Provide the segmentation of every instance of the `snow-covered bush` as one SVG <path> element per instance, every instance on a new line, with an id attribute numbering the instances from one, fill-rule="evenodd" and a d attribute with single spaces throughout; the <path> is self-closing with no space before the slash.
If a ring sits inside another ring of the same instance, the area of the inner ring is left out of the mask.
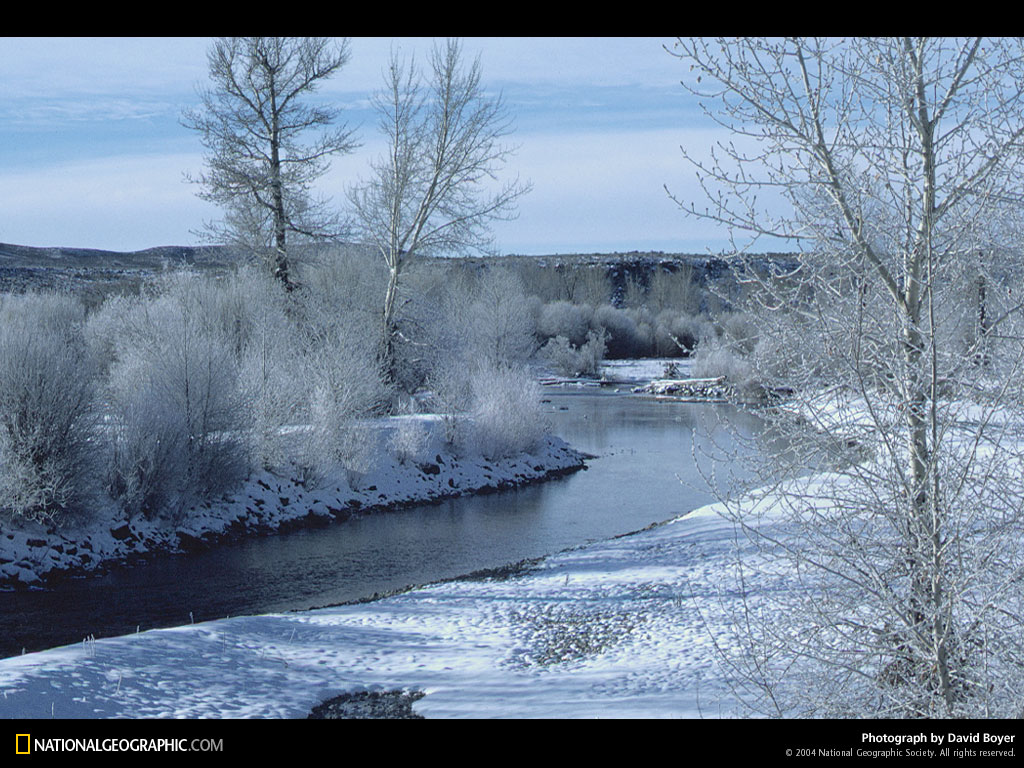
<path id="1" fill-rule="evenodd" d="M 759 383 L 755 368 L 747 358 L 728 346 L 706 338 L 698 347 L 692 363 L 691 374 L 698 378 L 712 378 L 724 376 L 729 384 L 741 391 L 753 391 Z"/>
<path id="2" fill-rule="evenodd" d="M 64 295 L 30 294 L 0 296 L 0 511 L 8 515 L 39 519 L 62 516 L 79 510 L 91 491 L 92 458 L 95 453 L 95 417 L 92 374 L 82 332 L 85 311 L 78 300 Z"/>
<path id="3" fill-rule="evenodd" d="M 546 425 L 542 408 L 540 388 L 525 368 L 519 367 L 482 365 L 475 368 L 470 377 L 472 413 L 471 449 L 490 460 L 530 451 L 535 448 L 543 437 Z"/>
<path id="4" fill-rule="evenodd" d="M 725 337 L 733 347 L 743 355 L 748 356 L 752 353 L 759 339 L 760 331 L 754 317 L 750 314 L 738 312 L 731 312 L 722 316 L 718 321 Z"/>
<path id="5" fill-rule="evenodd" d="M 462 339 L 465 359 L 485 362 L 490 365 L 524 363 L 536 350 L 533 316 L 521 281 L 513 272 L 492 266 L 479 276 L 472 295 L 450 304 L 465 306 L 465 312 L 449 312 L 449 319 L 458 321 L 452 330 Z"/>
<path id="6" fill-rule="evenodd" d="M 527 298 L 521 280 L 515 273 L 500 267 L 489 266 L 470 273 L 461 268 L 451 270 L 444 281 L 434 286 L 429 302 L 423 302 L 434 310 L 431 314 L 422 313 L 423 343 L 418 351 L 427 371 L 425 383 L 432 394 L 432 405 L 442 417 L 446 442 L 452 445 L 464 443 L 462 418 L 470 407 L 470 371 L 479 366 L 523 365 L 535 352 L 534 315 L 536 304 Z"/>
<path id="7" fill-rule="evenodd" d="M 606 354 L 609 358 L 620 359 L 648 357 L 654 352 L 654 333 L 648 312 L 642 308 L 632 309 L 620 309 L 607 305 L 595 308 L 591 322 L 592 331 L 602 332 L 606 334 Z"/>
<path id="8" fill-rule="evenodd" d="M 245 268 L 219 282 L 217 295 L 218 313 L 238 360 L 238 380 L 249 453 L 253 466 L 269 469 L 287 466 L 291 458 L 292 447 L 288 439 L 290 429 L 304 416 L 307 397 L 307 380 L 303 372 L 303 353 L 300 333 L 290 316 L 297 310 L 281 283 L 263 270 Z"/>
<path id="9" fill-rule="evenodd" d="M 376 338 L 366 333 L 360 323 L 346 324 L 343 315 L 331 318 L 324 318 L 318 327 L 310 329 L 304 344 L 303 375 L 308 382 L 308 422 L 310 426 L 298 459 L 312 472 L 313 479 L 321 479 L 340 466 L 354 473 L 364 471 L 369 458 L 364 448 L 358 420 L 380 411 L 388 398 L 377 356 Z"/>
<path id="10" fill-rule="evenodd" d="M 235 336 L 226 330 L 208 285 L 196 276 L 178 275 L 168 281 L 159 296 L 136 305 L 123 318 L 108 382 L 112 430 L 112 461 L 108 476 L 108 489 L 129 514 L 177 515 L 189 501 L 223 492 L 243 478 L 249 468 L 243 402 L 239 386 Z"/>
<path id="11" fill-rule="evenodd" d="M 387 285 L 387 269 L 377 254 L 354 250 L 328 253 L 319 258 L 304 261 L 296 264 L 296 271 L 301 304 L 321 311 L 328 307 L 335 312 L 378 315 Z"/>
<path id="12" fill-rule="evenodd" d="M 433 368 L 427 381 L 427 385 L 431 392 L 431 407 L 441 416 L 445 442 L 449 447 L 463 444 L 463 416 L 470 406 L 471 391 L 468 376 L 464 365 L 458 364 L 438 365 Z M 452 358 L 453 362 L 459 358 Z"/>
<path id="13" fill-rule="evenodd" d="M 89 311 L 83 329 L 84 340 L 90 363 L 99 379 L 104 379 L 109 373 L 109 369 L 116 357 L 120 335 L 124 327 L 128 316 L 140 302 L 147 300 L 142 296 L 111 295 L 101 304 Z"/>
<path id="14" fill-rule="evenodd" d="M 564 336 L 573 346 L 580 346 L 586 343 L 587 334 L 591 327 L 592 307 L 584 305 L 578 305 L 565 301 L 557 301 L 544 305 L 541 309 L 537 321 L 537 334 L 543 340 Z"/>
<path id="15" fill-rule="evenodd" d="M 392 420 L 394 427 L 389 443 L 390 450 L 400 463 L 413 463 L 425 461 L 430 442 L 430 431 L 422 418 L 404 417 L 399 417 Z"/>
<path id="16" fill-rule="evenodd" d="M 664 310 L 657 317 L 655 324 L 655 349 L 657 355 L 666 357 L 686 355 L 692 354 L 702 336 L 708 333 L 701 321 L 694 317 L 669 310 Z"/>
<path id="17" fill-rule="evenodd" d="M 585 343 L 577 348 L 566 337 L 560 336 L 550 339 L 540 351 L 541 356 L 547 360 L 554 370 L 562 375 L 571 377 L 596 376 L 600 373 L 600 363 L 604 359 L 605 339 L 603 332 L 590 331 L 587 335 Z"/>

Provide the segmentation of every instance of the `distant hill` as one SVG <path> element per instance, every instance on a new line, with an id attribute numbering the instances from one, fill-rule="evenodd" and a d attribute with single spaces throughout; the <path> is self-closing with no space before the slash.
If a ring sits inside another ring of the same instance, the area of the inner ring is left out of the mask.
<path id="1" fill-rule="evenodd" d="M 0 292 L 15 292 L 27 290 L 71 290 L 97 299 L 112 291 L 138 285 L 163 271 L 183 267 L 216 272 L 228 269 L 244 258 L 236 248 L 220 245 L 192 246 L 161 246 L 138 251 L 122 252 L 70 247 L 37 247 L 0 243 Z M 674 270 L 684 266 L 691 269 L 697 282 L 705 284 L 719 279 L 730 271 L 728 259 L 705 254 L 667 253 L 659 251 L 632 251 L 628 252 L 536 255 L 508 255 L 499 257 L 505 263 L 531 263 L 543 268 L 562 269 L 603 269 L 617 291 L 621 290 L 628 275 L 645 281 L 655 268 Z M 307 246 L 299 249 L 296 258 L 304 258 L 323 253 L 325 249 L 350 253 L 371 251 L 367 246 L 349 244 L 338 246 Z M 762 267 L 770 263 L 778 264 L 792 260 L 789 254 L 758 254 L 746 256 L 745 263 Z M 457 260 L 468 265 L 494 262 L 492 258 L 475 257 Z"/>
<path id="2" fill-rule="evenodd" d="M 94 249 L 61 247 L 35 247 L 0 243 L 0 292 L 18 292 L 28 290 L 67 290 L 98 299 L 113 290 L 122 290 L 127 286 L 136 286 L 163 270 L 189 266 L 199 269 L 223 270 L 238 260 L 232 249 L 221 246 L 166 246 L 131 252 L 117 252 Z"/>
<path id="3" fill-rule="evenodd" d="M 66 269 L 130 269 L 159 270 L 169 265 L 224 266 L 236 260 L 231 248 L 223 246 L 164 246 L 129 252 L 119 252 L 94 249 L 62 247 L 34 247 L 0 243 L 0 267 L 17 268 L 40 267 Z"/>

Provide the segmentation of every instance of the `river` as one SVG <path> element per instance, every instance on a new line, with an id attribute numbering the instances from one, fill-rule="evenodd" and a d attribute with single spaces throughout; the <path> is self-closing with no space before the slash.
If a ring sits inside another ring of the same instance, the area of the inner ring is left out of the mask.
<path id="1" fill-rule="evenodd" d="M 3 621 L 0 655 L 7 656 L 77 642 L 89 636 L 101 637 L 232 616 L 305 609 L 369 597 L 375 594 L 507 564 L 633 531 L 675 517 L 714 500 L 693 457 L 709 451 L 727 451 L 736 444 L 733 433 L 754 436 L 760 427 L 757 417 L 729 406 L 656 400 L 595 388 L 553 388 L 544 391 L 553 431 L 579 450 L 595 455 L 585 471 L 521 489 L 359 517 L 324 527 L 250 539 L 194 554 L 155 556 L 149 563 L 117 568 L 105 575 L 65 581 L 51 589 L 0 593 L 0 615 Z"/>

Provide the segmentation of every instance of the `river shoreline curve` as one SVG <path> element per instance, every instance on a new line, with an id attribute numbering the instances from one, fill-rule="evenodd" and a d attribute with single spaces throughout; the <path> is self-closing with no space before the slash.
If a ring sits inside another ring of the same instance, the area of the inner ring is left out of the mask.
<path id="1" fill-rule="evenodd" d="M 391 512 L 462 496 L 497 492 L 553 479 L 584 469 L 587 456 L 557 437 L 547 436 L 533 451 L 495 460 L 457 454 L 437 439 L 427 458 L 417 461 L 386 456 L 365 474 L 333 477 L 318 488 L 308 488 L 299 480 L 263 472 L 253 475 L 238 492 L 191 507 L 179 521 L 128 519 L 111 509 L 101 510 L 89 524 L 60 529 L 32 521 L 16 526 L 0 523 L 0 590 L 53 587 L 65 579 L 104 574 L 110 567 L 137 564 L 155 556 L 194 552 L 252 536 L 263 536 L 306 528 L 321 527 L 359 515 Z"/>

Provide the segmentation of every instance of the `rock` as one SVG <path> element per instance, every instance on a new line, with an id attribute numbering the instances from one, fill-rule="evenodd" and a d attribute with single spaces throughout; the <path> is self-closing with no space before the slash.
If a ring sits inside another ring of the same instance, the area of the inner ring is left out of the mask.
<path id="1" fill-rule="evenodd" d="M 324 702 L 313 709 L 306 719 L 424 719 L 422 715 L 415 713 L 412 708 L 412 704 L 426 695 L 421 691 L 370 691 L 344 694 Z"/>
<path id="2" fill-rule="evenodd" d="M 118 527 L 110 529 L 111 536 L 116 540 L 123 541 L 133 537 L 133 535 L 128 523 L 126 523 Z"/>

